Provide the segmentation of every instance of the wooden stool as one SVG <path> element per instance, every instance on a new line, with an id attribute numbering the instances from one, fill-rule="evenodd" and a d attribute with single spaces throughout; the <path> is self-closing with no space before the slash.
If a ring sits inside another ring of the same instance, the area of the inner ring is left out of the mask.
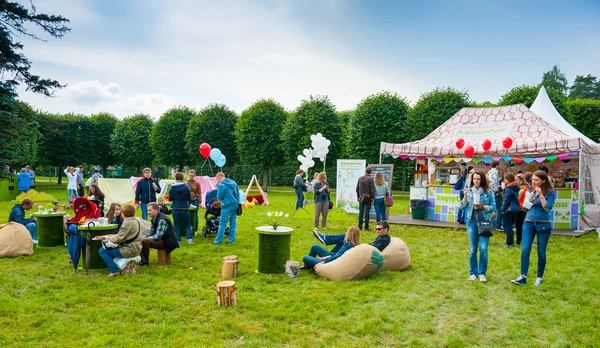
<path id="1" fill-rule="evenodd" d="M 170 265 L 171 263 L 171 258 L 170 253 L 168 254 L 164 251 L 166 250 L 161 250 L 157 249 L 158 259 L 158 263 L 161 265 Z"/>
<path id="2" fill-rule="evenodd" d="M 129 261 L 127 265 L 124 269 L 120 270 L 122 275 L 135 274 L 137 273 L 137 264 L 133 261 Z"/>
<path id="3" fill-rule="evenodd" d="M 216 284 L 217 291 L 217 305 L 225 307 L 232 305 L 237 305 L 237 290 L 235 286 L 235 281 L 223 281 Z"/>

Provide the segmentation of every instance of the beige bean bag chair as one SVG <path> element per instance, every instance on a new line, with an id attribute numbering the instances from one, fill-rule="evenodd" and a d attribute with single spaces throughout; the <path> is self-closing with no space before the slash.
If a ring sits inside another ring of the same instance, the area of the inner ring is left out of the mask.
<path id="1" fill-rule="evenodd" d="M 13 222 L 8 222 L 8 223 L 0 225 L 0 257 L 14 257 L 22 255 L 33 255 L 33 243 L 30 232 L 21 224 Z"/>
<path id="2" fill-rule="evenodd" d="M 396 270 L 400 271 L 404 270 L 408 268 L 410 264 L 410 253 L 408 248 L 405 242 L 401 239 L 396 237 L 392 237 L 388 246 L 381 252 L 384 258 L 384 264 L 382 270 Z"/>
<path id="3" fill-rule="evenodd" d="M 319 264 L 315 269 L 315 273 L 319 276 L 332 280 L 356 280 L 361 279 L 376 273 L 383 267 L 383 255 L 374 247 L 368 244 L 361 244 L 347 251 L 340 257 L 332 262 Z"/>

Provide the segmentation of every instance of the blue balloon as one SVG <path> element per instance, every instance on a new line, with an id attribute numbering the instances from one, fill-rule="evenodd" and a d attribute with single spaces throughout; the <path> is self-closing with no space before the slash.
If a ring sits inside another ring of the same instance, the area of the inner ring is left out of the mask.
<path id="1" fill-rule="evenodd" d="M 246 200 L 246 195 L 244 191 L 240 190 L 239 191 L 239 202 L 240 204 L 245 202 Z"/>
<path id="2" fill-rule="evenodd" d="M 212 148 L 210 152 L 210 157 L 218 166 L 218 163 L 217 163 L 220 159 L 222 155 L 221 151 L 217 148 Z"/>
<path id="3" fill-rule="evenodd" d="M 225 155 L 221 154 L 221 158 L 220 156 L 219 162 L 222 163 L 218 166 L 220 167 L 223 167 L 224 166 L 226 162 L 226 158 Z"/>

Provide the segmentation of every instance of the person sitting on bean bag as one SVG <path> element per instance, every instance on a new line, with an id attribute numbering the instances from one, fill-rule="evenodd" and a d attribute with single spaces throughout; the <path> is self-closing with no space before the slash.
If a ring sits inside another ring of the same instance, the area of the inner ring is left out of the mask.
<path id="1" fill-rule="evenodd" d="M 378 236 L 370 245 L 376 247 L 379 251 L 383 251 L 390 243 L 389 229 L 389 225 L 387 221 L 381 221 L 376 224 L 376 231 Z M 326 235 L 319 233 L 316 229 L 313 230 L 313 234 L 317 240 L 326 245 L 337 245 L 331 252 L 333 253 L 337 251 L 336 247 L 341 244 L 345 241 L 346 234 L 330 235 Z"/>
<path id="2" fill-rule="evenodd" d="M 322 263 L 328 263 L 335 260 L 341 256 L 347 251 L 355 246 L 360 244 L 360 232 L 358 228 L 352 225 L 348 230 L 344 236 L 334 247 L 331 251 L 329 251 L 320 245 L 316 244 L 312 245 L 309 254 L 303 258 L 304 265 L 299 269 L 311 269 L 315 268 Z M 330 245 L 334 243 L 329 243 Z"/>

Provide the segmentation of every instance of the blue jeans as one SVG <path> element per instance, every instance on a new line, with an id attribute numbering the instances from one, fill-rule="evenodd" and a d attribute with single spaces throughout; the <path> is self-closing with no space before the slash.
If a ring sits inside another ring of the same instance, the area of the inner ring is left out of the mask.
<path id="1" fill-rule="evenodd" d="M 38 239 L 37 224 L 34 222 L 32 222 L 25 225 L 26 228 L 29 232 L 31 234 L 32 240 L 36 240 Z"/>
<path id="2" fill-rule="evenodd" d="M 374 202 L 376 215 L 376 221 L 378 222 L 386 220 L 386 214 L 385 197 L 381 197 L 379 198 L 375 198 Z"/>
<path id="3" fill-rule="evenodd" d="M 229 221 L 229 232 L 228 243 L 232 243 L 235 241 L 236 231 L 237 206 L 232 208 L 226 209 L 222 209 L 221 212 L 219 228 L 215 239 L 213 244 L 221 244 L 222 240 L 223 240 L 226 226 Z"/>
<path id="4" fill-rule="evenodd" d="M 546 233 L 536 233 L 536 224 L 532 221 L 525 221 L 523 225 L 522 236 L 521 270 L 521 274 L 527 276 L 528 270 L 529 269 L 530 255 L 534 237 L 537 235 L 538 270 L 537 275 L 539 277 L 543 277 L 546 263 L 546 251 L 551 233 L 551 228 Z M 537 225 L 551 225 L 551 222 L 537 222 Z"/>
<path id="5" fill-rule="evenodd" d="M 359 203 L 359 215 L 358 228 L 362 230 L 363 222 L 363 215 L 364 217 L 364 223 L 365 229 L 369 229 L 369 223 L 371 207 L 371 204 L 367 204 Z"/>
<path id="6" fill-rule="evenodd" d="M 506 244 L 509 245 L 514 245 L 514 233 L 512 228 L 513 224 L 516 220 L 516 212 L 508 212 L 503 214 L 503 222 L 504 230 L 506 234 Z"/>
<path id="7" fill-rule="evenodd" d="M 298 210 L 299 208 L 303 208 L 304 202 L 304 192 L 300 191 L 301 192 L 295 191 L 297 199 L 296 204 L 296 205 L 295 209 Z"/>
<path id="8" fill-rule="evenodd" d="M 175 233 L 178 241 L 181 243 L 181 226 L 185 227 L 186 235 L 188 241 L 193 239 L 192 231 L 191 230 L 189 210 L 185 209 L 173 209 L 172 212 L 172 217 L 173 215 Z"/>
<path id="9" fill-rule="evenodd" d="M 303 257 L 303 262 L 305 267 L 308 268 L 314 268 L 315 265 L 322 262 L 324 261 L 318 257 L 323 256 L 328 256 L 332 253 L 320 245 L 316 244 L 313 244 L 310 250 L 309 255 Z"/>
<path id="10" fill-rule="evenodd" d="M 193 227 L 193 230 L 194 232 L 198 230 L 198 211 L 200 208 L 199 203 L 199 199 L 195 199 L 190 202 L 190 203 L 198 208 L 198 209 L 194 211 L 196 219 L 195 218 L 195 223 Z"/>
<path id="11" fill-rule="evenodd" d="M 105 262 L 109 268 L 112 275 L 113 274 L 119 272 L 120 270 L 117 266 L 114 261 L 114 258 L 123 258 L 119 248 L 115 248 L 109 249 L 100 248 L 99 253 L 102 258 Z"/>
<path id="12" fill-rule="evenodd" d="M 329 253 L 333 254 L 337 253 L 342 246 L 343 246 L 345 237 L 346 237 L 346 234 L 338 234 L 336 235 L 324 235 L 325 246 L 326 245 L 335 245 L 333 249 Z"/>
<path id="13" fill-rule="evenodd" d="M 79 197 L 78 195 L 78 191 L 75 189 L 68 189 L 68 201 L 70 205 L 71 203 L 71 198 L 72 196 L 73 200 Z"/>
<path id="14" fill-rule="evenodd" d="M 142 218 L 143 220 L 147 220 L 148 219 L 147 204 L 148 203 L 141 203 L 140 201 L 140 206 L 142 214 Z"/>
<path id="15" fill-rule="evenodd" d="M 477 220 L 469 220 L 467 223 L 467 228 L 469 243 L 469 258 L 470 270 L 469 268 L 470 275 L 486 275 L 488 262 L 488 246 L 490 237 L 482 237 L 478 235 L 477 224 Z M 480 254 L 479 263 L 477 259 L 477 253 L 478 249 Z"/>
<path id="16" fill-rule="evenodd" d="M 496 223 L 495 227 L 500 229 L 501 227 L 502 229 L 502 215 L 501 211 L 502 205 L 502 199 L 500 194 L 499 193 L 495 193 L 494 195 L 495 199 L 496 212 L 497 216 Z"/>

